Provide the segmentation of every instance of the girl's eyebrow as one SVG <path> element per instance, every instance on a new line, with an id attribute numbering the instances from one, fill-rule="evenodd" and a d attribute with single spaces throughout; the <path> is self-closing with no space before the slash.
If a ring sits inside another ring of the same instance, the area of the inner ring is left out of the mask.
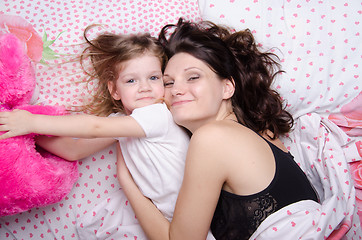
<path id="1" fill-rule="evenodd" d="M 120 74 L 120 76 L 124 77 L 137 75 L 139 73 L 136 71 L 134 72 L 129 72 L 124 74 Z M 162 71 L 160 70 L 153 70 L 155 71 L 151 71 L 150 70 L 149 75 L 156 74 L 162 74 Z"/>
<path id="2" fill-rule="evenodd" d="M 160 70 L 154 70 L 156 71 L 152 71 L 151 74 L 162 74 L 162 71 Z"/>

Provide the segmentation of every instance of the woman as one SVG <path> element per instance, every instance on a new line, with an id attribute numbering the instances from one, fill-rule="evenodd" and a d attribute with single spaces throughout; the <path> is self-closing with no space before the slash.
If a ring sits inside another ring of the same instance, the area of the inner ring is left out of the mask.
<path id="1" fill-rule="evenodd" d="M 173 220 L 169 223 L 151 202 L 139 192 L 121 158 L 117 164 L 123 164 L 118 173 L 120 182 L 144 230 L 150 239 L 205 239 L 210 226 L 215 239 L 248 239 L 266 217 L 287 205 L 306 199 L 318 201 L 317 195 L 305 175 L 279 140 L 279 136 L 289 132 L 293 123 L 292 116 L 284 110 L 280 97 L 271 87 L 275 75 L 279 73 L 275 55 L 259 51 L 251 33 L 247 31 L 233 32 L 223 27 L 204 22 L 195 24 L 181 20 L 175 25 L 168 25 L 163 28 L 159 38 L 165 46 L 169 61 L 164 72 L 165 98 L 176 123 L 188 129 L 192 134 L 187 156 L 183 183 L 177 201 Z M 166 38 L 169 28 L 176 28 L 169 38 Z"/>

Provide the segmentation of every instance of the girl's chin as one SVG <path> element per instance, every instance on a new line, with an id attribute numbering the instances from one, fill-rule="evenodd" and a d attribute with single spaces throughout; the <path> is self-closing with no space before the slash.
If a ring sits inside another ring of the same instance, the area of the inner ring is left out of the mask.
<path id="1" fill-rule="evenodd" d="M 156 103 L 158 103 L 154 101 L 156 100 L 144 100 L 139 102 L 138 102 L 136 106 L 138 108 L 145 107 Z"/>

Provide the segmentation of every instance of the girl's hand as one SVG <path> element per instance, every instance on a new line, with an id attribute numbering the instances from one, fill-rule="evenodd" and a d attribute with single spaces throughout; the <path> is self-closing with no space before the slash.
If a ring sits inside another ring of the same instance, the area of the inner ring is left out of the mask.
<path id="1" fill-rule="evenodd" d="M 21 135 L 25 135 L 31 133 L 31 121 L 32 115 L 29 111 L 22 110 L 17 109 L 9 112 L 0 112 L 0 132 L 5 132 L 4 134 L 0 135 L 0 140 Z"/>

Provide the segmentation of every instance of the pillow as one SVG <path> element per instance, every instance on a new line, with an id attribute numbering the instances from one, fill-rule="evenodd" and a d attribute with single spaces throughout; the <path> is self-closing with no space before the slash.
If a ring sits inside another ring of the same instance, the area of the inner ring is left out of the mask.
<path id="1" fill-rule="evenodd" d="M 54 1 L 41 4 L 35 1 L 26 1 L 26 7 L 15 1 L 5 0 L 4 5 L 1 6 L 0 13 L 5 13 L 11 15 L 17 15 L 22 17 L 32 24 L 36 31 L 41 35 L 46 34 L 47 39 L 56 41 L 50 46 L 55 52 L 60 54 L 57 59 L 50 58 L 48 62 L 49 66 L 37 64 L 37 79 L 40 90 L 40 97 L 37 102 L 52 105 L 62 105 L 68 108 L 79 105 L 89 97 L 89 92 L 92 89 L 87 89 L 83 83 L 84 75 L 78 62 L 69 62 L 74 56 L 80 53 L 83 48 L 82 44 L 84 41 L 83 34 L 84 30 L 88 25 L 95 24 L 103 24 L 105 27 L 97 29 L 100 31 L 109 31 L 124 34 L 143 32 L 149 32 L 156 37 L 163 26 L 170 23 L 176 23 L 178 18 L 182 16 L 191 20 L 200 20 L 198 8 L 197 0 L 192 0 L 185 2 L 166 0 L 151 1 L 153 0 L 109 1 Z M 90 33 L 95 35 L 97 30 Z M 64 63 L 60 65 L 57 63 Z"/>
<path id="2" fill-rule="evenodd" d="M 199 0 L 200 15 L 203 19 L 227 25 L 239 30 L 248 28 L 253 32 L 257 42 L 266 50 L 272 49 L 281 59 L 283 70 L 286 72 L 279 77 L 274 86 L 287 101 L 288 109 L 296 118 L 304 114 L 314 112 L 327 116 L 331 113 L 339 112 L 341 107 L 357 96 L 361 91 L 361 54 L 362 50 L 361 23 L 360 18 L 361 14 L 360 1 L 350 2 L 340 1 L 336 2 L 324 1 L 260 1 L 254 0 L 232 1 Z"/>

